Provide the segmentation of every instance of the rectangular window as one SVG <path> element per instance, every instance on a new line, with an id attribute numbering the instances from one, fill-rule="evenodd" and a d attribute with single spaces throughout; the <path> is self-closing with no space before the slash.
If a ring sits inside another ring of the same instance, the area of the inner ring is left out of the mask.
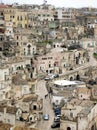
<path id="1" fill-rule="evenodd" d="M 32 120 L 32 117 L 30 117 L 30 120 Z"/>
<path id="2" fill-rule="evenodd" d="M 49 64 L 49 69 L 51 66 L 51 64 Z"/>
<path id="3" fill-rule="evenodd" d="M 42 58 L 42 60 L 47 60 L 47 58 Z"/>
<path id="4" fill-rule="evenodd" d="M 51 15 L 47 14 L 47 18 L 48 17 Z"/>
<path id="5" fill-rule="evenodd" d="M 70 113 L 70 117 L 73 118 L 73 113 Z"/>
<path id="6" fill-rule="evenodd" d="M 52 59 L 52 57 L 48 57 L 48 59 Z"/>
<path id="7" fill-rule="evenodd" d="M 7 123 L 10 123 L 10 119 L 6 120 L 9 122 Z"/>

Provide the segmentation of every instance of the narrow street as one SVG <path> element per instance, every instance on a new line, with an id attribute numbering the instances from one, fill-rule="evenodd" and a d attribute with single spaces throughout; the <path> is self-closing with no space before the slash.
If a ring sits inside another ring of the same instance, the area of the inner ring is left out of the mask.
<path id="1" fill-rule="evenodd" d="M 41 130 L 51 130 L 52 129 L 51 126 L 53 123 L 54 118 L 54 114 L 51 103 L 50 104 L 50 99 L 48 95 L 45 99 L 45 95 L 49 93 L 48 92 L 46 86 L 46 81 L 42 80 L 41 80 L 39 82 L 38 80 L 37 87 L 37 93 L 42 99 L 43 97 L 43 115 L 46 114 L 50 115 L 49 116 L 49 120 L 44 120 L 42 117 L 41 121 L 38 122 L 36 127 L 40 129 Z M 74 70 L 72 70 L 73 71 L 75 71 L 86 68 L 90 66 L 94 66 L 97 65 L 97 62 L 93 56 L 93 50 L 89 52 L 90 60 L 89 62 L 82 65 Z M 66 74 L 71 73 L 71 71 L 69 73 L 68 71 Z M 92 64 L 93 63 L 95 64 Z"/>
<path id="2" fill-rule="evenodd" d="M 37 128 L 39 128 L 41 130 L 51 130 L 51 126 L 53 122 L 54 118 L 54 115 L 51 103 L 50 102 L 49 96 L 48 95 L 45 99 L 45 95 L 48 93 L 45 85 L 45 81 L 44 80 L 40 80 L 37 84 L 37 94 L 41 95 L 39 96 L 43 98 L 43 114 L 49 114 L 49 120 L 45 120 L 42 118 L 40 122 L 38 122 Z"/>

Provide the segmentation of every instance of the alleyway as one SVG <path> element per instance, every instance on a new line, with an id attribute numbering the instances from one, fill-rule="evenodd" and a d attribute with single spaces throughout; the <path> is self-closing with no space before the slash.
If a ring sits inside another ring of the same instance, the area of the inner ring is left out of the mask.
<path id="1" fill-rule="evenodd" d="M 38 123 L 37 127 L 41 130 L 51 130 L 51 126 L 53 122 L 54 118 L 54 115 L 51 103 L 50 102 L 49 96 L 48 95 L 45 99 L 45 95 L 47 94 L 47 90 L 45 86 L 45 82 L 46 81 L 42 80 L 38 82 L 37 87 L 38 88 L 37 93 L 38 94 L 43 98 L 43 114 L 49 114 L 49 120 L 43 120 L 43 119 Z"/>

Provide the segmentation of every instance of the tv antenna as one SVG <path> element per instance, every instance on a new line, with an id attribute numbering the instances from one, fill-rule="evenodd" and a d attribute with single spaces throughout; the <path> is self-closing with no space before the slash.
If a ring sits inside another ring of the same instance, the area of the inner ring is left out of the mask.
<path id="1" fill-rule="evenodd" d="M 47 2 L 47 0 L 44 0 L 43 3 L 45 6 Z"/>

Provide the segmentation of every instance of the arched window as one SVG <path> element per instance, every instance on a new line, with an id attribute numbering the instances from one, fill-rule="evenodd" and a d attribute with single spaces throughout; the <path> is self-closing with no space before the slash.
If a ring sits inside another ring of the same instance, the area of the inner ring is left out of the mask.
<path id="1" fill-rule="evenodd" d="M 20 18 L 21 22 L 23 18 L 22 17 L 21 15 Z"/>
<path id="2" fill-rule="evenodd" d="M 30 78 L 34 77 L 33 76 L 32 72 L 30 75 Z"/>
<path id="3" fill-rule="evenodd" d="M 33 63 L 33 59 L 31 58 L 30 63 L 32 66 Z"/>
<path id="4" fill-rule="evenodd" d="M 78 74 L 77 73 L 76 80 L 80 80 L 80 75 Z"/>
<path id="5" fill-rule="evenodd" d="M 17 16 L 17 20 L 19 20 L 19 16 Z"/>
<path id="6" fill-rule="evenodd" d="M 73 77 L 70 77 L 70 81 L 74 80 L 73 79 Z"/>
<path id="7" fill-rule="evenodd" d="M 93 125 L 92 124 L 91 130 L 95 130 L 95 126 Z"/>
<path id="8" fill-rule="evenodd" d="M 17 36 L 17 41 L 19 38 L 19 36 Z"/>
<path id="9" fill-rule="evenodd" d="M 37 106 L 35 105 L 33 105 L 33 110 L 37 110 Z"/>
<path id="10" fill-rule="evenodd" d="M 28 47 L 28 55 L 32 54 L 31 53 L 31 45 L 30 44 L 26 47 Z"/>

